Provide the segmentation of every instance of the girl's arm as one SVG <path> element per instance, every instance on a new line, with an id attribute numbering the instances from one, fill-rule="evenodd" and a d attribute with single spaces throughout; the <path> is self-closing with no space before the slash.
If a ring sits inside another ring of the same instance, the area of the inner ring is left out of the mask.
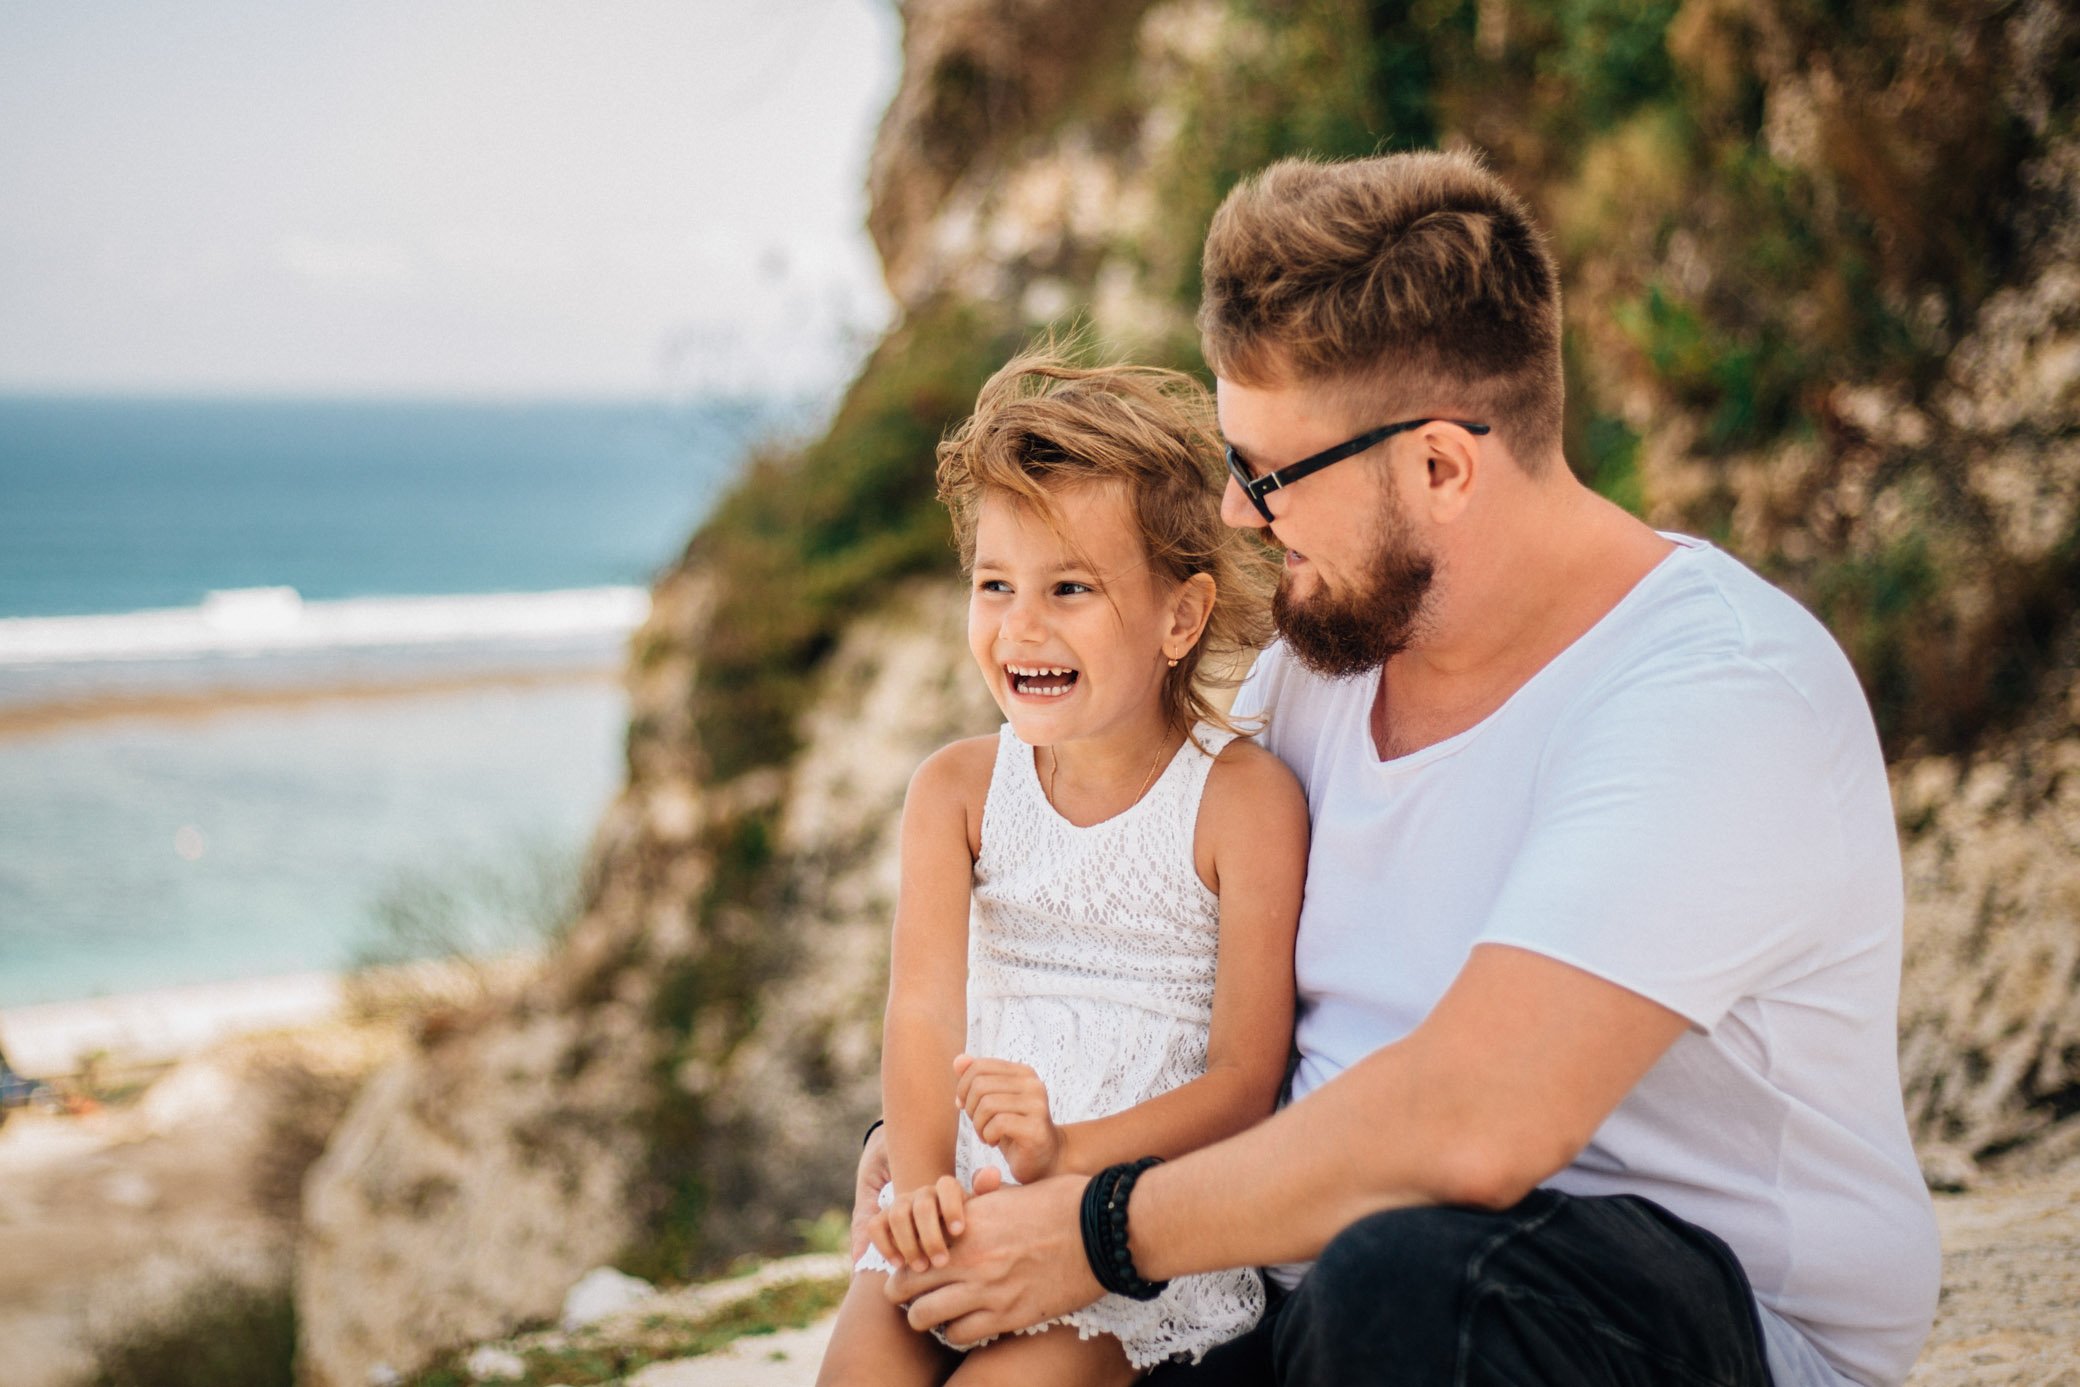
<path id="1" fill-rule="evenodd" d="M 1255 743 L 1238 739 L 1217 759 L 1205 789 L 1195 836 L 1195 856 L 1200 872 L 1220 897 L 1220 929 L 1206 1075 L 1109 1117 L 1061 1126 L 1055 1155 L 1047 1169 L 1019 1173 L 1028 1182 L 1048 1174 L 1089 1173 L 1146 1155 L 1177 1156 L 1233 1135 L 1271 1115 L 1283 1082 L 1290 1053 L 1294 1002 L 1294 943 L 1308 852 L 1308 814 L 1298 782 L 1282 763 Z M 979 1127 L 996 1105 L 1029 1110 L 1038 1079 L 1006 1071 L 1024 1068 L 980 1060 L 963 1066 L 960 1096 Z"/>
<path id="2" fill-rule="evenodd" d="M 979 849 L 980 813 L 994 759 L 997 739 L 984 737 L 955 743 L 929 756 L 914 775 L 906 797 L 900 834 L 900 878 L 893 934 L 889 999 L 884 1022 L 882 1086 L 893 1187 L 898 1194 L 909 1193 L 953 1173 L 957 1114 L 953 1100 L 952 1060 L 965 1043 L 967 928 L 974 856 Z"/>

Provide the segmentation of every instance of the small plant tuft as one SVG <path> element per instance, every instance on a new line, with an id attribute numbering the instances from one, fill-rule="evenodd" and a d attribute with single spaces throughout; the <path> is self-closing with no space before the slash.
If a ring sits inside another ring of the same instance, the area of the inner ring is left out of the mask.
<path id="1" fill-rule="evenodd" d="M 94 1367 L 88 1387 L 293 1387 L 295 1379 L 296 1321 L 289 1286 L 260 1287 L 218 1274 L 200 1279 L 161 1312 L 107 1334 L 91 1346 Z"/>
<path id="2" fill-rule="evenodd" d="M 619 1381 L 653 1363 L 696 1357 L 714 1352 L 739 1339 L 805 1327 L 840 1304 L 849 1286 L 848 1277 L 787 1281 L 759 1290 L 696 1320 L 666 1313 L 644 1317 L 637 1332 L 611 1343 L 589 1328 L 536 1346 L 523 1341 L 508 1345 L 525 1365 L 524 1377 L 502 1380 L 514 1387 L 602 1387 Z M 400 1387 L 475 1387 L 465 1365 L 468 1348 L 447 1353 L 420 1373 L 406 1380 Z"/>

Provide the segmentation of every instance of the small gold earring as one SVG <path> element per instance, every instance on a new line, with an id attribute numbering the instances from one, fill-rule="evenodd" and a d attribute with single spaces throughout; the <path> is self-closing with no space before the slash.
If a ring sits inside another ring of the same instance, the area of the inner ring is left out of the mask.
<path id="1" fill-rule="evenodd" d="M 1178 664 L 1178 659 L 1173 657 L 1168 659 L 1168 667 L 1175 668 Z"/>

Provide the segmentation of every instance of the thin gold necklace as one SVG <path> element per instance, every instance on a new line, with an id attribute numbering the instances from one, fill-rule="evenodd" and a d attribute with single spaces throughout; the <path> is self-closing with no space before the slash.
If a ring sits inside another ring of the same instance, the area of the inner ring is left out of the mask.
<path id="1" fill-rule="evenodd" d="M 1055 796 L 1055 785 L 1059 771 L 1059 754 L 1056 748 L 1050 747 L 1050 766 L 1045 792 L 1051 806 L 1060 812 Z M 1156 770 L 1162 759 L 1163 743 L 1159 741 L 1155 756 L 1143 781 L 1126 808 L 1131 808 L 1146 792 L 1153 780 Z"/>

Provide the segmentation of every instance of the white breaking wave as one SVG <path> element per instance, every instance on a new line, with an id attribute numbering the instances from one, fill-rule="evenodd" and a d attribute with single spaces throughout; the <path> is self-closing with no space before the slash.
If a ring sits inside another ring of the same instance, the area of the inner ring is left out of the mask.
<path id="1" fill-rule="evenodd" d="M 304 602 L 294 588 L 271 587 L 210 592 L 199 606 L 109 615 L 0 619 L 0 667 L 249 655 L 394 647 L 522 646 L 627 636 L 648 616 L 649 593 L 638 587 L 613 587 L 512 594 L 367 598 Z"/>

